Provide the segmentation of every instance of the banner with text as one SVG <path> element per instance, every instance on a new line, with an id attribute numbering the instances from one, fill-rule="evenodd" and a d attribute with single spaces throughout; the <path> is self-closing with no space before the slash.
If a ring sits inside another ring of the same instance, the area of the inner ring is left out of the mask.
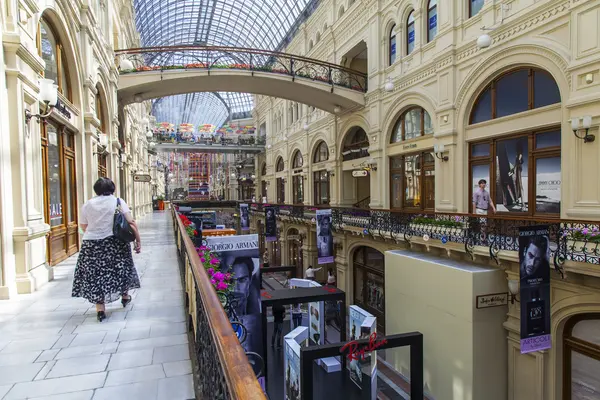
<path id="1" fill-rule="evenodd" d="M 267 206 L 265 209 L 265 238 L 267 242 L 277 241 L 277 233 L 276 212 L 275 207 Z"/>
<path id="2" fill-rule="evenodd" d="M 333 247 L 333 237 L 331 227 L 332 212 L 330 208 L 326 210 L 317 210 L 317 238 L 318 264 L 325 264 L 334 262 Z"/>
<path id="3" fill-rule="evenodd" d="M 549 226 L 534 226 L 519 228 L 520 291 L 521 315 L 521 350 L 522 354 L 551 348 L 550 319 L 550 251 Z"/>

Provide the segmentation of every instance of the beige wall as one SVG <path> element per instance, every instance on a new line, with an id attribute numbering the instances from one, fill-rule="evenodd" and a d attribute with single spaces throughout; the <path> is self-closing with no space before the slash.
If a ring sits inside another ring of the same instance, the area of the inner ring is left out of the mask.
<path id="1" fill-rule="evenodd" d="M 502 325 L 505 319 L 507 307 L 476 309 L 476 295 L 504 292 L 505 288 L 504 274 L 499 270 L 406 251 L 388 251 L 385 255 L 386 334 L 420 331 L 424 338 L 424 382 L 426 390 L 437 400 L 473 399 L 506 400 L 507 389 L 505 372 L 507 368 L 506 334 Z M 405 376 L 410 376 L 410 353 L 408 349 L 387 351 L 388 361 Z"/>

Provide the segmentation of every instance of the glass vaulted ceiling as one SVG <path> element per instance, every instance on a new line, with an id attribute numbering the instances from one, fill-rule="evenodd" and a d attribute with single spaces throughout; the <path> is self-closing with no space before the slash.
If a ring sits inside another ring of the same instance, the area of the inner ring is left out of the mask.
<path id="1" fill-rule="evenodd" d="M 142 47 L 150 47 L 186 45 L 226 46 L 274 50 L 280 48 L 295 32 L 300 22 L 310 14 L 316 7 L 318 0 L 133 0 L 136 13 L 136 24 L 141 36 Z M 233 114 L 233 118 L 249 114 L 253 106 L 252 95 L 245 93 L 218 92 L 220 93 L 196 93 L 172 96 L 154 101 L 153 112 L 159 122 L 203 124 L 207 123 L 220 126 Z M 150 65 L 171 65 L 196 61 L 193 59 L 187 60 L 185 56 L 171 53 L 163 53 L 145 60 Z"/>

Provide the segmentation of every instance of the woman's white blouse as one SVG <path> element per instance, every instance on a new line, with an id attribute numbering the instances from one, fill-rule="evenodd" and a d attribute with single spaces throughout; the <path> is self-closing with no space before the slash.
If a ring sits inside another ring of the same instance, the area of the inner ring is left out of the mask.
<path id="1" fill-rule="evenodd" d="M 101 240 L 113 235 L 113 225 L 114 215 L 117 205 L 117 198 L 113 195 L 107 196 L 96 196 L 86 202 L 82 208 L 79 217 L 79 224 L 87 224 L 87 228 L 83 236 L 83 240 Z M 130 209 L 124 200 L 120 199 L 121 210 L 123 214 L 129 213 Z"/>

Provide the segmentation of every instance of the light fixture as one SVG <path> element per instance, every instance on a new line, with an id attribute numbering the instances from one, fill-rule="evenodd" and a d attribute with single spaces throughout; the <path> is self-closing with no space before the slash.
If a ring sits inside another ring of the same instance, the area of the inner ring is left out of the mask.
<path id="1" fill-rule="evenodd" d="M 310 128 L 308 124 L 306 122 L 303 127 L 304 131 L 308 132 Z"/>
<path id="2" fill-rule="evenodd" d="M 477 40 L 477 47 L 481 49 L 484 49 L 490 47 L 492 43 L 492 38 L 487 33 L 483 33 L 485 34 L 480 35 Z M 483 28 L 481 29 L 486 29 L 484 28 Z"/>
<path id="3" fill-rule="evenodd" d="M 272 147 L 272 146 L 270 143 L 267 147 L 267 149 L 271 149 Z"/>
<path id="4" fill-rule="evenodd" d="M 377 171 L 377 160 L 376 160 L 372 157 L 367 160 L 366 165 L 367 165 L 366 169 L 369 170 Z"/>
<path id="5" fill-rule="evenodd" d="M 103 133 L 99 133 L 98 136 L 100 145 L 105 148 L 108 146 L 108 135 Z"/>
<path id="6" fill-rule="evenodd" d="M 121 153 L 121 162 L 124 163 L 126 162 L 128 157 L 126 153 Z"/>
<path id="7" fill-rule="evenodd" d="M 288 139 L 286 135 L 283 136 L 283 141 L 287 141 L 287 139 Z"/>
<path id="8" fill-rule="evenodd" d="M 445 146 L 442 142 L 441 144 L 435 144 L 434 147 L 434 152 L 437 158 L 441 160 L 443 161 L 441 162 L 448 161 L 449 157 L 448 156 L 444 156 L 443 154 L 445 150 Z"/>
<path id="9" fill-rule="evenodd" d="M 341 111 L 341 107 L 336 105 L 334 108 L 334 112 L 335 114 L 339 114 Z"/>
<path id="10" fill-rule="evenodd" d="M 254 175 L 253 173 L 251 176 L 252 179 L 255 179 L 256 177 L 255 173 Z"/>
<path id="11" fill-rule="evenodd" d="M 136 94 L 134 97 L 134 101 L 135 103 L 139 103 L 143 101 L 143 97 L 139 94 Z"/>
<path id="12" fill-rule="evenodd" d="M 134 69 L 134 65 L 133 64 L 129 59 L 123 58 L 122 58 L 120 62 L 120 70 L 122 71 L 126 70 L 130 70 Z"/>
<path id="13" fill-rule="evenodd" d="M 169 173 L 168 176 L 168 178 L 173 178 L 173 173 Z"/>
<path id="14" fill-rule="evenodd" d="M 384 86 L 385 91 L 388 92 L 393 92 L 394 88 L 394 84 L 390 76 L 388 76 L 387 80 Z"/>
<path id="15" fill-rule="evenodd" d="M 519 298 L 518 300 L 517 296 L 519 293 L 519 281 L 515 279 L 512 279 L 508 281 L 508 290 L 509 288 L 508 299 L 510 300 L 511 304 L 513 304 L 516 302 L 514 301 L 519 302 Z"/>
<path id="16" fill-rule="evenodd" d="M 42 78 L 39 82 L 39 91 L 38 100 L 45 104 L 45 108 L 42 113 L 32 114 L 30 110 L 26 109 L 25 112 L 25 121 L 27 125 L 31 119 L 35 117 L 38 121 L 38 123 L 46 118 L 51 114 L 53 109 L 56 105 L 58 100 L 58 87 L 53 80 L 49 79 Z M 30 130 L 27 130 L 28 135 Z"/>
<path id="17" fill-rule="evenodd" d="M 153 148 L 156 146 L 156 143 L 152 142 L 150 142 L 149 145 L 152 149 Z"/>
<path id="18" fill-rule="evenodd" d="M 595 141 L 595 135 L 590 135 L 589 132 L 592 122 L 592 116 L 583 116 L 583 118 L 575 117 L 571 119 L 571 126 L 575 136 L 579 139 L 582 139 L 586 143 L 590 143 Z M 578 135 L 578 131 L 583 129 L 585 130 L 585 135 L 583 136 Z"/>
<path id="19" fill-rule="evenodd" d="M 236 174 L 235 173 L 231 173 L 231 177 L 234 178 L 236 177 Z"/>

